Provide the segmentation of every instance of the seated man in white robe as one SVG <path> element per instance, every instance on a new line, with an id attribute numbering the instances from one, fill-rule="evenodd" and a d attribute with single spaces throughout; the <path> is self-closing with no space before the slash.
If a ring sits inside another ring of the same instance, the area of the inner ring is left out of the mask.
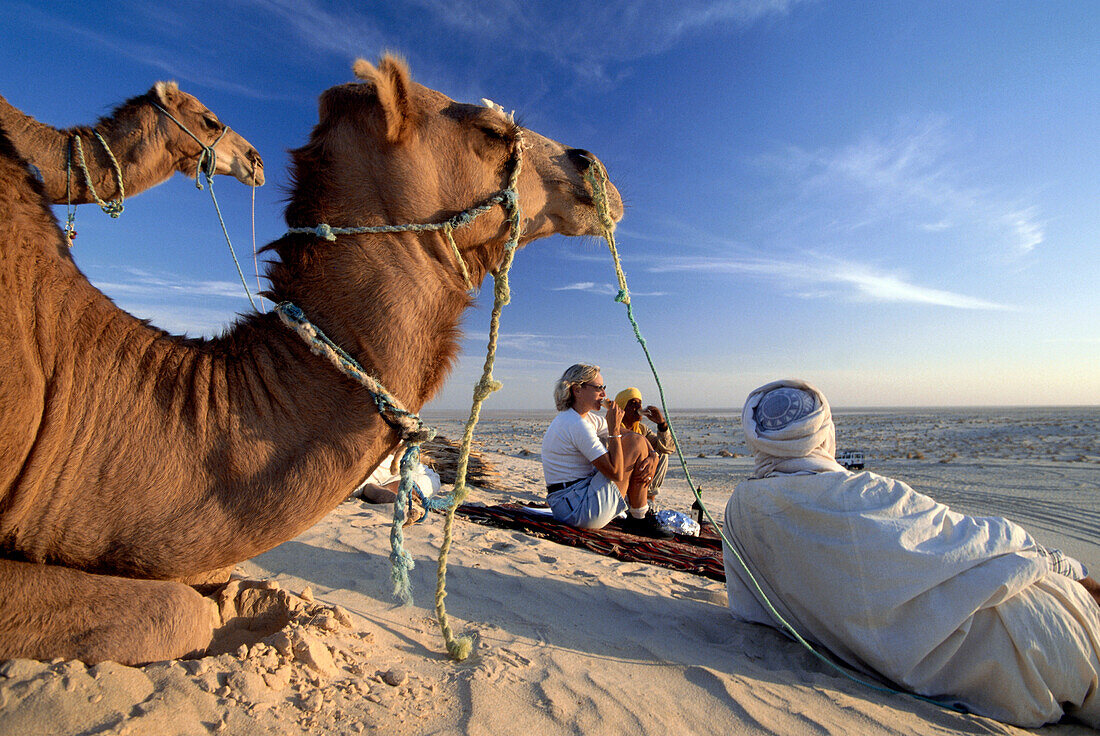
<path id="1" fill-rule="evenodd" d="M 781 628 L 764 599 L 799 633 L 857 669 L 874 673 L 901 688 L 1011 724 L 1032 727 L 1059 720 L 1065 713 L 1094 727 L 1100 726 L 1100 601 L 1100 588 L 1079 562 L 1039 545 L 1022 527 L 1003 518 L 964 516 L 897 481 L 868 472 L 850 473 L 835 462 L 835 434 L 828 402 L 815 388 L 801 381 L 777 381 L 752 392 L 743 409 L 742 424 L 756 463 L 752 478 L 739 484 L 725 510 L 725 531 L 735 549 L 724 549 L 730 610 L 738 618 Z"/>

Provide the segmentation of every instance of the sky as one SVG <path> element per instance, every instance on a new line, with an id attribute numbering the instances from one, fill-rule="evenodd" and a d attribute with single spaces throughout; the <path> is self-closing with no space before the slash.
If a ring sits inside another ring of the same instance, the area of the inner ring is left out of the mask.
<path id="1" fill-rule="evenodd" d="M 820 387 L 834 406 L 1100 405 L 1100 4 L 1068 2 L 757 0 L 589 2 L 530 0 L 339 2 L 332 0 L 224 0 L 220 2 L 4 2 L 5 42 L 0 48 L 0 94 L 26 112 L 56 128 L 90 122 L 162 79 L 176 80 L 261 151 L 268 184 L 255 191 L 255 240 L 260 247 L 284 234 L 288 151 L 305 143 L 317 117 L 317 98 L 329 86 L 352 81 L 351 62 L 393 50 L 407 58 L 414 79 L 465 103 L 491 97 L 540 134 L 599 155 L 627 205 L 616 235 L 637 319 L 663 384 L 668 409 L 739 407 L 750 390 L 774 378 L 801 377 Z M 552 384 L 572 362 L 598 363 L 611 392 L 632 385 L 657 404 L 657 387 L 616 294 L 614 265 L 602 239 L 553 236 L 519 251 L 511 274 L 512 302 L 504 311 L 495 374 L 505 387 L 487 401 L 486 410 L 552 410 Z M 171 332 L 211 337 L 250 310 L 208 193 L 179 176 L 128 201 L 119 221 L 88 205 L 79 208 L 74 256 L 83 273 L 122 308 Z M 461 361 L 425 413 L 466 410 L 483 362 L 492 294 L 491 281 L 465 319 Z M 229 177 L 218 177 L 214 189 L 253 290 L 253 192 Z"/>

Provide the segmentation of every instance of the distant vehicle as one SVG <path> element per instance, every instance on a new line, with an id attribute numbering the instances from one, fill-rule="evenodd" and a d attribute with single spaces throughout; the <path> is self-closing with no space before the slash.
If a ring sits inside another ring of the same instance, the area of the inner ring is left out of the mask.
<path id="1" fill-rule="evenodd" d="M 856 450 L 841 450 L 836 453 L 835 459 L 837 463 L 848 469 L 864 469 L 864 455 L 862 451 Z"/>

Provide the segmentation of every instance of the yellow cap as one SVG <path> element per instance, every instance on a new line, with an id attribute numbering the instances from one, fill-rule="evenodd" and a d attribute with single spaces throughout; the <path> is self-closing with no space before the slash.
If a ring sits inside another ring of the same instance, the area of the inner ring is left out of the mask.
<path id="1" fill-rule="evenodd" d="M 621 408 L 625 409 L 628 402 L 632 399 L 642 400 L 642 394 L 637 388 L 631 387 L 618 393 L 615 398 L 615 403 Z"/>

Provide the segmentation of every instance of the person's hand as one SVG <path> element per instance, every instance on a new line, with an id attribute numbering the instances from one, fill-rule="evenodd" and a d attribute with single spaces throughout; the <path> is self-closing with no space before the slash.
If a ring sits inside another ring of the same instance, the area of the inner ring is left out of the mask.
<path id="1" fill-rule="evenodd" d="M 1090 576 L 1078 581 L 1086 590 L 1094 600 L 1100 607 L 1100 584 Z"/>
<path id="2" fill-rule="evenodd" d="M 620 434 L 621 424 L 624 413 L 624 410 L 613 401 L 609 400 L 605 400 L 606 408 L 606 418 L 609 435 Z"/>
<path id="3" fill-rule="evenodd" d="M 653 405 L 651 405 L 644 408 L 643 415 L 652 422 L 659 425 L 667 423 L 661 409 Z"/>

